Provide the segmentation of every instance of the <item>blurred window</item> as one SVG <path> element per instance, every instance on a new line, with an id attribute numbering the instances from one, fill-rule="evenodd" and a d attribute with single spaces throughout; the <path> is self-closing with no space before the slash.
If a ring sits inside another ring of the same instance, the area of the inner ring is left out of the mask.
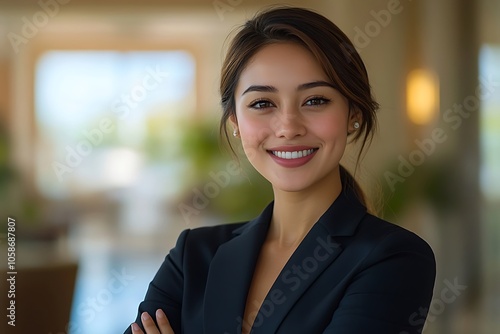
<path id="1" fill-rule="evenodd" d="M 62 198 L 104 191 L 133 184 L 147 164 L 168 159 L 169 154 L 179 146 L 175 144 L 179 134 L 179 122 L 193 115 L 196 106 L 195 77 L 195 62 L 191 54 L 184 51 L 136 51 L 130 52 L 108 51 L 51 51 L 42 55 L 37 62 L 35 73 L 35 110 L 38 135 L 36 177 L 38 189 L 48 198 Z"/>

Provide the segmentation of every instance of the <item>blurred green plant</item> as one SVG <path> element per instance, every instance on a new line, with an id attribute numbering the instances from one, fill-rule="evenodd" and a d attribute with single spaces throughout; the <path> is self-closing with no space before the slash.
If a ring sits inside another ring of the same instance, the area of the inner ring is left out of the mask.
<path id="1" fill-rule="evenodd" d="M 41 210 L 36 200 L 25 191 L 19 175 L 12 166 L 12 163 L 9 159 L 9 150 L 10 144 L 8 132 L 3 124 L 0 124 L 0 212 L 17 219 L 23 221 L 23 224 L 32 226 L 37 224 L 39 215 Z M 7 225 L 2 225 L 2 232 L 7 229 Z"/>
<path id="2" fill-rule="evenodd" d="M 15 174 L 9 163 L 8 150 L 9 145 L 7 132 L 3 126 L 0 126 L 0 198 L 2 203 L 5 204 L 7 201 L 8 194 L 8 190 L 9 186 L 15 177 Z"/>
<path id="3" fill-rule="evenodd" d="M 240 167 L 240 172 L 236 175 L 231 174 L 229 184 L 221 188 L 217 196 L 212 197 L 206 209 L 208 213 L 222 217 L 230 221 L 248 220 L 259 214 L 262 210 L 273 198 L 272 189 L 269 183 L 247 162 L 246 158 L 240 159 L 229 154 L 228 150 L 224 150 L 218 130 L 219 128 L 217 122 L 206 120 L 199 120 L 194 122 L 186 122 L 181 126 L 179 159 L 187 159 L 189 167 L 184 172 L 185 193 L 181 196 L 184 203 L 190 203 L 193 195 L 193 189 L 203 189 L 206 184 L 214 181 L 209 173 L 225 172 L 229 161 L 233 160 L 234 164 Z"/>
<path id="4" fill-rule="evenodd" d="M 389 220 L 395 221 L 402 212 L 412 203 L 418 201 L 424 201 L 431 205 L 437 214 L 443 214 L 452 209 L 457 204 L 453 183 L 454 175 L 452 162 L 448 159 L 433 159 L 430 157 L 420 166 L 413 166 L 414 170 L 409 176 L 403 177 L 399 174 L 398 168 L 401 166 L 399 159 L 397 164 L 391 165 L 382 176 L 381 182 L 382 184 L 383 200 L 382 213 L 383 217 Z M 402 178 L 397 182 L 392 179 L 387 178 L 387 172 Z"/>

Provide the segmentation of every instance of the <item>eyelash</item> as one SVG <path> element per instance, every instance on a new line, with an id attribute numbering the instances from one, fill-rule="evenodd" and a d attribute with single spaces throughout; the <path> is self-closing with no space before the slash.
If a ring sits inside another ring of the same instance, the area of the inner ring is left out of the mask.
<path id="1" fill-rule="evenodd" d="M 318 106 L 327 104 L 332 101 L 331 100 L 322 96 L 314 96 L 312 97 L 305 102 L 307 103 L 314 100 L 318 101 L 322 101 L 320 103 L 316 104 L 312 104 L 309 106 Z"/>
<path id="2" fill-rule="evenodd" d="M 265 103 L 269 104 L 273 104 L 269 101 L 264 99 L 259 99 L 254 101 L 253 101 L 249 104 L 248 108 L 249 107 L 253 109 L 264 109 L 269 107 L 270 106 L 264 107 L 255 107 L 259 104 Z"/>
<path id="3" fill-rule="evenodd" d="M 314 96 L 310 98 L 305 102 L 305 105 L 313 107 L 315 107 L 327 104 L 332 101 L 331 100 L 322 96 Z M 264 99 L 259 99 L 254 101 L 253 101 L 247 106 L 250 108 L 259 110 L 260 109 L 264 109 L 269 107 L 269 104 L 272 104 L 272 102 L 268 100 Z M 258 104 L 262 104 L 267 102 L 268 106 L 264 107 L 257 107 Z M 311 101 L 320 101 L 320 103 L 313 104 L 307 105 L 308 101 L 309 103 Z"/>

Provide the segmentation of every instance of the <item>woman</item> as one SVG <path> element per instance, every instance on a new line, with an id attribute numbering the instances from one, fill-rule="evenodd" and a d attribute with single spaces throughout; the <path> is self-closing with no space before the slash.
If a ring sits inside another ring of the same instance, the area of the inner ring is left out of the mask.
<path id="1" fill-rule="evenodd" d="M 272 184 L 275 199 L 257 218 L 249 222 L 186 230 L 180 236 L 151 283 L 144 300 L 140 305 L 137 320 L 125 333 L 288 333 L 420 333 L 432 295 L 435 276 L 435 262 L 432 250 L 421 238 L 406 230 L 369 214 L 363 194 L 353 178 L 339 163 L 349 139 L 360 140 L 362 149 L 372 136 L 376 122 L 377 103 L 373 100 L 364 64 L 349 39 L 330 21 L 317 13 L 299 8 L 280 7 L 263 12 L 243 26 L 232 42 L 223 65 L 220 89 L 223 112 L 221 127 L 227 138 L 227 124 L 233 128 L 233 135 L 240 139 L 245 153 L 252 165 Z"/>

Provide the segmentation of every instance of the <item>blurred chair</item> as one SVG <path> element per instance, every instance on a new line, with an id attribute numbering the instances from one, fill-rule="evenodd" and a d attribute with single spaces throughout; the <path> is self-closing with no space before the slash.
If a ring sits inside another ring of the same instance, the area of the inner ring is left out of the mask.
<path id="1" fill-rule="evenodd" d="M 15 327 L 7 325 L 8 319 L 5 315 L 9 300 L 7 294 L 9 287 L 7 280 L 9 277 L 4 269 L 1 274 L 2 290 L 2 327 L 6 329 L 2 333 L 36 334 L 40 333 L 47 334 L 67 334 L 77 272 L 78 264 L 73 262 L 53 264 L 28 268 L 20 268 L 17 272 L 15 283 L 16 289 L 15 294 L 16 316 Z"/>

